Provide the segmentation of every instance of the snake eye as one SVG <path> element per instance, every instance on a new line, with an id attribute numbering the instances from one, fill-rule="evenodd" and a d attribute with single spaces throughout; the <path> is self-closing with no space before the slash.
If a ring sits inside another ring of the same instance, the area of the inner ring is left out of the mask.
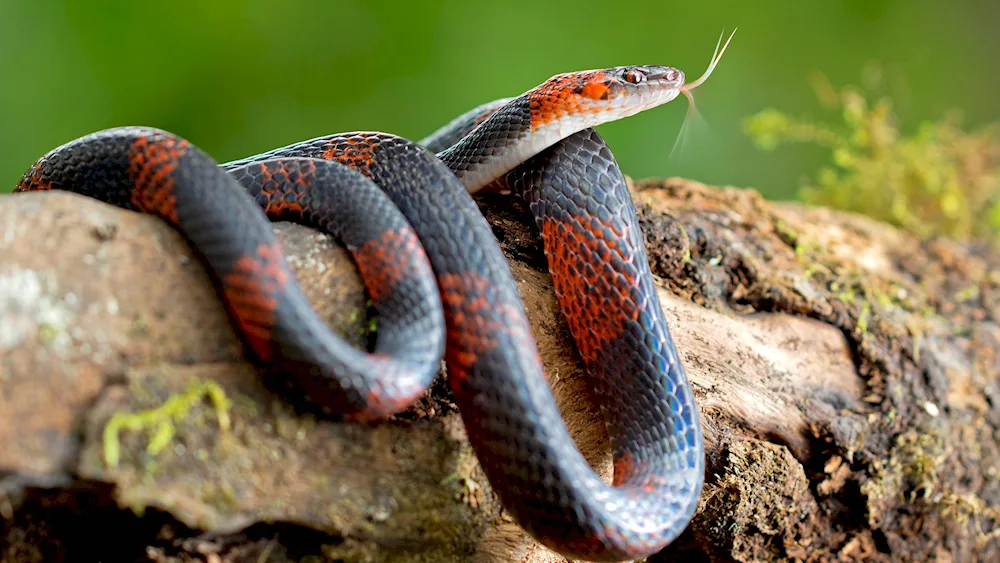
<path id="1" fill-rule="evenodd" d="M 632 84 L 640 84 L 646 80 L 646 74 L 640 70 L 634 69 L 627 69 L 623 75 L 624 80 Z"/>

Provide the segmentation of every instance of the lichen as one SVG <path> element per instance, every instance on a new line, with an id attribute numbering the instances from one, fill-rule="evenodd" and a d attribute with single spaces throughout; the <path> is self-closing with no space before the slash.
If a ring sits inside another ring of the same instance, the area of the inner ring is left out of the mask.
<path id="1" fill-rule="evenodd" d="M 1000 122 L 969 132 L 961 129 L 959 114 L 954 111 L 940 120 L 922 122 L 912 134 L 904 134 L 898 125 L 891 99 L 884 96 L 871 103 L 859 87 L 847 86 L 838 92 L 822 80 L 816 82 L 818 97 L 824 104 L 842 113 L 843 125 L 835 126 L 791 117 L 775 109 L 766 109 L 744 121 L 744 130 L 761 150 L 773 151 L 783 143 L 810 143 L 829 149 L 832 162 L 818 171 L 813 181 L 800 187 L 800 197 L 807 202 L 861 213 L 909 230 L 921 236 L 946 235 L 961 241 L 985 241 L 1000 245 Z"/>
<path id="2" fill-rule="evenodd" d="M 61 291 L 51 272 L 31 270 L 14 265 L 9 265 L 0 271 L 0 318 L 5 323 L 0 333 L 0 350 L 13 349 L 34 334 L 51 350 L 61 355 L 68 354 L 73 341 L 67 330 L 75 317 L 78 307 L 77 298 L 74 294 Z"/>

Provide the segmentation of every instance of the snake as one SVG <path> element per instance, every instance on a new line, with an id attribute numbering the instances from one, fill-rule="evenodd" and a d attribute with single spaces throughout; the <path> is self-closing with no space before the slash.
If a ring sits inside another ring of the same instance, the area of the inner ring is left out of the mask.
<path id="1" fill-rule="evenodd" d="M 628 185 L 612 152 L 594 127 L 667 103 L 702 80 L 686 84 L 683 71 L 668 66 L 627 66 L 558 74 L 518 96 L 499 99 L 469 110 L 418 143 L 386 132 L 364 131 L 327 135 L 221 164 L 188 140 L 164 130 L 142 126 L 115 127 L 82 136 L 47 152 L 25 171 L 14 192 L 66 190 L 163 219 L 185 238 L 210 274 L 233 325 L 254 359 L 280 378 L 286 391 L 350 422 L 382 419 L 407 408 L 426 391 L 444 364 L 449 387 L 478 460 L 502 506 L 536 541 L 568 557 L 597 561 L 633 560 L 658 552 L 677 538 L 693 518 L 704 482 L 704 446 L 698 409 L 659 302 Z M 473 197 L 477 191 L 501 187 L 525 200 L 539 232 L 555 294 L 601 407 L 615 464 L 611 484 L 599 477 L 575 445 L 555 402 L 513 274 L 492 230 Z M 269 222 L 282 220 L 294 221 L 330 233 L 349 251 L 378 314 L 377 336 L 370 350 L 358 349 L 331 331 L 314 311 L 290 269 Z"/>

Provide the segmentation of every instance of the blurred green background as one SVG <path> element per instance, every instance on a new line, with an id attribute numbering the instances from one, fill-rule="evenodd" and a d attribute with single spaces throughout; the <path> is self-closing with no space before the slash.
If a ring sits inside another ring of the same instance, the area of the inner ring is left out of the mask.
<path id="1" fill-rule="evenodd" d="M 999 119 L 1000 76 L 995 62 L 1000 48 L 1000 4 L 994 0 L 698 1 L 579 0 L 574 2 L 368 1 L 311 0 L 303 2 L 175 0 L 168 2 L 0 0 L 0 191 L 9 191 L 33 160 L 55 146 L 91 131 L 126 124 L 152 125 L 179 133 L 222 162 L 319 135 L 352 130 L 385 130 L 417 140 L 465 109 L 490 99 L 518 94 L 557 72 L 627 64 L 665 64 L 683 68 L 691 79 L 702 74 L 722 29 L 740 29 L 714 76 L 695 93 L 706 126 L 694 126 L 682 152 L 668 159 L 686 112 L 685 100 L 601 128 L 626 172 L 635 177 L 682 175 L 709 183 L 757 187 L 767 198 L 793 198 L 800 179 L 829 157 L 821 150 L 800 145 L 772 153 L 760 153 L 741 131 L 742 119 L 768 106 L 802 117 L 824 115 L 809 82 L 810 74 L 821 71 L 835 87 L 862 82 L 866 65 L 878 63 L 904 129 L 941 117 L 951 107 L 963 110 L 967 127 Z"/>

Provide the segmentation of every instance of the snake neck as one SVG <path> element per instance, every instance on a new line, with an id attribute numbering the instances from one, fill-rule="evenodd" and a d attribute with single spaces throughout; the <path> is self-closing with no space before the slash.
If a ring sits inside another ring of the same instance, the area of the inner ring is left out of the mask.
<path id="1" fill-rule="evenodd" d="M 527 93 L 512 99 L 455 144 L 437 154 L 438 158 L 444 162 L 459 179 L 468 192 L 474 193 L 562 138 L 559 131 L 545 131 L 533 130 L 531 101 Z"/>
<path id="2" fill-rule="evenodd" d="M 417 143 L 436 153 L 440 153 L 458 142 L 498 110 L 509 103 L 513 98 L 507 97 L 494 100 L 475 107 L 456 117 Z"/>

